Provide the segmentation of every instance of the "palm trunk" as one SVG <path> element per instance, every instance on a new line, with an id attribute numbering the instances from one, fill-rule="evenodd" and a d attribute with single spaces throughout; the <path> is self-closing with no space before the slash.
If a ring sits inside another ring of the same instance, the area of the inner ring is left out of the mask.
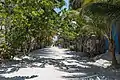
<path id="1" fill-rule="evenodd" d="M 114 20 L 113 20 L 109 22 L 108 23 L 108 28 L 110 26 L 109 30 L 107 31 L 110 32 L 108 36 L 109 44 L 109 52 L 111 56 L 112 60 L 112 65 L 115 66 L 118 64 L 117 61 L 115 54 L 115 40 L 114 42 L 112 35 L 113 37 L 112 32 L 112 25 L 114 22 Z"/>
<path id="2" fill-rule="evenodd" d="M 116 59 L 115 52 L 115 44 L 113 39 L 112 38 L 109 42 L 109 51 L 111 55 L 112 59 L 112 65 L 114 65 L 114 66 L 118 64 Z"/>

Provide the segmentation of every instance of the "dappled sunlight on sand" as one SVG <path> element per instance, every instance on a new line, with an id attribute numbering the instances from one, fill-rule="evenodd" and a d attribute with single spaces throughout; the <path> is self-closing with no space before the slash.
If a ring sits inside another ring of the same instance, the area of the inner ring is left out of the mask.
<path id="1" fill-rule="evenodd" d="M 76 52 L 69 51 L 68 49 L 64 49 L 57 47 L 49 47 L 51 48 L 47 48 L 36 50 L 32 52 L 27 56 L 17 57 L 14 58 L 14 60 L 6 62 L 5 64 L 0 67 L 0 80 L 110 80 L 116 80 L 114 79 L 110 79 L 111 77 L 116 77 L 116 75 L 110 71 L 106 69 L 104 69 L 111 65 L 111 62 L 107 60 L 103 59 L 98 59 L 94 61 L 92 61 L 87 57 L 81 57 L 82 54 L 85 54 L 80 52 L 76 54 Z M 81 55 L 79 55 L 80 53 Z M 113 74 L 114 76 L 112 76 Z M 109 77 L 110 75 L 110 78 Z"/>
<path id="2" fill-rule="evenodd" d="M 95 62 L 87 62 L 87 64 L 90 64 L 101 67 L 106 68 L 111 65 L 111 62 L 107 60 L 102 59 L 98 59 L 100 60 L 96 60 Z"/>
<path id="3" fill-rule="evenodd" d="M 62 75 L 60 74 L 65 74 L 65 72 L 62 72 L 55 70 L 56 69 L 52 66 L 48 65 L 48 66 L 45 67 L 47 68 L 28 68 L 30 67 L 26 68 L 22 68 L 20 69 L 16 72 L 15 72 L 8 74 L 1 74 L 2 76 L 9 77 L 22 76 L 28 76 L 37 75 L 37 77 L 33 79 L 28 79 L 31 80 L 49 80 L 47 79 L 54 80 L 64 80 L 62 79 L 61 78 Z M 26 78 L 26 80 L 27 80 L 27 79 Z"/>
<path id="4" fill-rule="evenodd" d="M 28 77 L 35 75 L 33 76 L 38 76 L 32 79 L 24 79 L 27 80 L 49 80 L 47 79 L 54 80 L 66 80 L 61 77 L 64 76 L 68 76 L 72 75 L 70 76 L 75 75 L 87 75 L 84 73 L 69 73 L 56 70 L 56 68 L 54 66 L 50 65 L 46 65 L 46 67 L 44 68 L 33 68 L 35 67 L 31 68 L 30 67 L 26 68 L 21 68 L 17 71 L 12 73 L 4 74 L 0 74 L 3 76 L 7 78 L 18 76 L 30 76 Z"/>

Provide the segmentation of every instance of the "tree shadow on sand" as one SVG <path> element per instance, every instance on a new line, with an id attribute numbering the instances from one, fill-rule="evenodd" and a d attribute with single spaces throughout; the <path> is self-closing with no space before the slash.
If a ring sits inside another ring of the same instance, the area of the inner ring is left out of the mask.
<path id="1" fill-rule="evenodd" d="M 37 75 L 27 76 L 21 76 L 7 77 L 3 76 L 3 75 L 13 73 L 18 71 L 19 69 L 26 68 L 30 65 L 31 65 L 31 63 L 26 61 L 22 61 L 13 60 L 9 61 L 4 61 L 0 66 L 0 80 L 22 80 L 34 78 L 39 77 Z M 28 63 L 29 63 L 29 64 L 28 65 Z"/>
<path id="2" fill-rule="evenodd" d="M 31 56 L 31 55 L 27 57 L 31 57 L 29 58 L 25 58 L 21 60 L 17 60 L 5 61 L 0 65 L 0 80 L 22 80 L 34 78 L 38 77 L 38 75 L 34 75 L 34 74 L 31 76 L 16 76 L 7 78 L 4 76 L 1 75 L 4 74 L 9 74 L 15 72 L 16 72 L 22 68 L 29 68 L 27 67 L 32 68 L 45 68 L 47 64 L 48 65 L 52 65 L 58 70 L 64 72 L 65 72 L 69 75 L 64 75 L 61 77 L 67 80 L 119 80 L 120 78 L 120 72 L 111 71 L 111 70 L 103 68 L 103 67 L 87 63 L 89 62 L 93 62 L 91 61 L 87 57 L 86 58 L 84 54 L 84 56 L 79 55 L 80 53 L 79 54 L 75 54 L 75 53 L 68 50 L 66 50 L 63 52 L 67 55 L 72 55 L 71 57 L 67 57 L 60 59 L 49 58 L 49 57 L 47 58 L 41 57 L 41 54 L 44 54 L 44 56 L 50 55 L 51 52 L 52 54 L 52 49 L 49 53 L 49 50 L 45 49 L 41 50 L 39 50 L 35 52 L 34 51 L 35 55 L 36 56 Z M 44 51 L 45 53 L 45 54 L 43 53 Z"/>
<path id="3" fill-rule="evenodd" d="M 28 77 L 30 76 L 21 76 L 9 77 L 11 78 L 7 77 L 7 78 L 3 76 L 0 76 L 0 79 L 3 80 L 22 80 L 29 79 L 37 77 L 37 75 L 31 75 L 33 76 Z"/>
<path id="4" fill-rule="evenodd" d="M 78 55 L 76 55 L 68 59 L 71 60 L 73 59 L 74 61 L 73 60 L 74 64 L 72 66 L 71 63 L 73 62 L 65 61 L 71 64 L 69 66 L 69 64 L 65 66 L 69 67 L 66 69 L 60 69 L 58 70 L 66 72 L 69 74 L 67 75 L 62 75 L 64 76 L 61 76 L 67 80 L 119 80 L 120 78 L 120 72 L 115 72 L 118 70 L 113 70 L 110 68 L 104 68 L 103 66 L 99 66 L 94 64 L 89 64 L 90 62 L 94 63 L 94 61 L 90 60 L 91 59 L 85 57 L 85 56 L 82 57 Z M 69 53 L 68 54 L 69 56 Z M 70 54 L 71 56 L 71 53 Z"/>
<path id="5" fill-rule="evenodd" d="M 0 80 L 22 80 L 34 78 L 38 77 L 38 75 L 34 75 L 34 74 L 31 76 L 20 76 L 8 77 L 2 76 L 4 75 L 14 73 L 14 72 L 18 72 L 20 69 L 25 68 L 46 68 L 44 67 L 48 64 L 51 65 L 55 65 L 59 64 L 60 61 L 65 59 L 58 59 L 46 58 L 42 58 L 30 57 L 30 59 L 26 58 L 25 58 L 21 60 L 11 60 L 7 61 L 7 60 L 2 62 L 2 64 L 0 64 Z"/>

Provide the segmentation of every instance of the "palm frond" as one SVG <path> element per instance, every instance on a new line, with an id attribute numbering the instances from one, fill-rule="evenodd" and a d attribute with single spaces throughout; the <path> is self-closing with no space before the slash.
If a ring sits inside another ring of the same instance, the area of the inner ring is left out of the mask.
<path id="1" fill-rule="evenodd" d="M 87 15 L 91 14 L 90 15 L 92 14 L 95 15 L 105 16 L 111 19 L 119 19 L 120 17 L 120 5 L 114 5 L 106 3 L 94 3 L 90 5 L 85 8 L 84 9 L 84 13 Z"/>

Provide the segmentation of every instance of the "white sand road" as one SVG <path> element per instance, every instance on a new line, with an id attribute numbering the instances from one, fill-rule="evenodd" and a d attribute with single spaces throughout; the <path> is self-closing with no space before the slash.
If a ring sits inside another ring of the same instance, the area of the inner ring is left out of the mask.
<path id="1" fill-rule="evenodd" d="M 93 62 L 88 59 L 87 57 L 83 57 L 75 55 L 75 52 L 72 52 L 66 49 L 61 49 L 57 47 L 49 47 L 51 48 L 46 48 L 37 50 L 32 52 L 27 56 L 22 56 L 24 57 L 18 58 L 16 56 L 15 60 L 7 61 L 2 64 L 1 63 L 0 70 L 0 80 L 120 80 L 120 73 L 118 69 L 118 71 L 114 70 L 106 69 L 108 65 L 109 66 L 110 66 L 110 62 L 106 60 L 102 59 L 97 60 Z"/>

